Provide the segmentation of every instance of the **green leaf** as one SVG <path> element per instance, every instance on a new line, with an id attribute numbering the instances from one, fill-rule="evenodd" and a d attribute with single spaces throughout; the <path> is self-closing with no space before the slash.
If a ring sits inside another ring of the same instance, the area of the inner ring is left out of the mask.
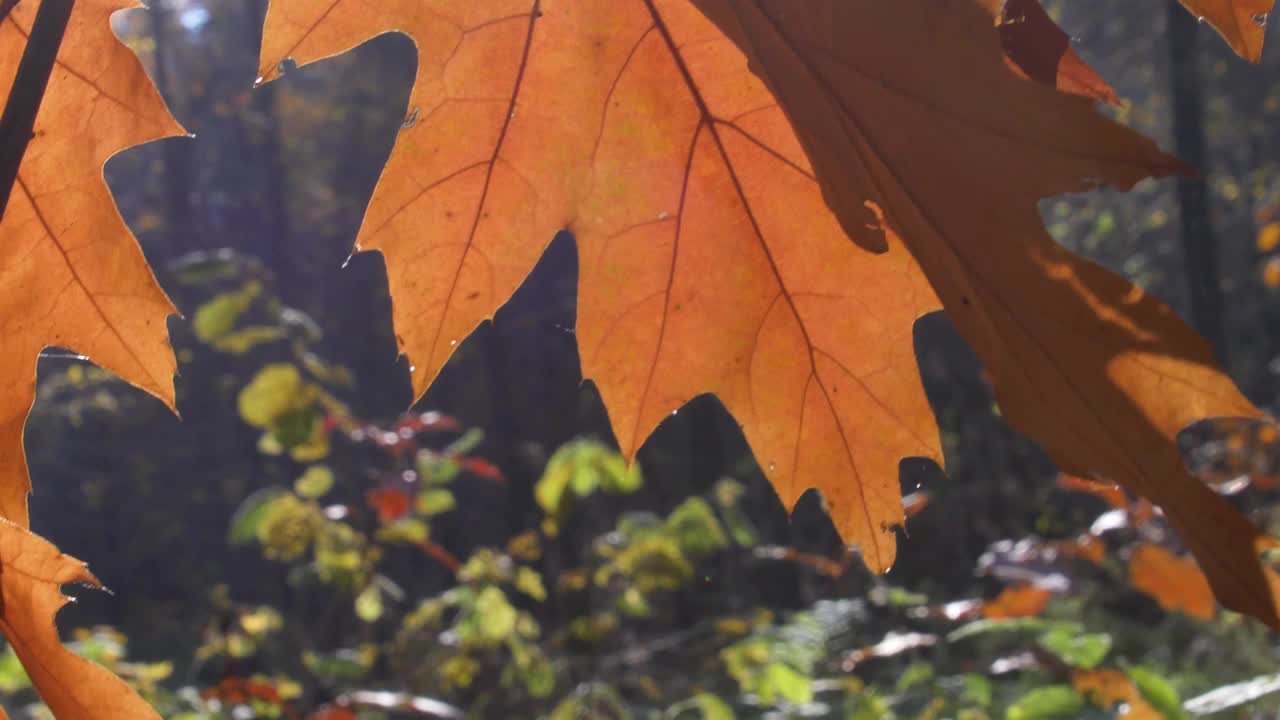
<path id="1" fill-rule="evenodd" d="M 585 497 L 597 489 L 616 494 L 634 493 L 643 483 L 638 463 L 628 468 L 624 459 L 615 451 L 597 442 L 588 440 L 577 440 L 560 447 L 548 462 L 543 474 L 535 488 L 535 497 L 539 505 L 548 513 L 559 512 L 566 501 L 565 494 L 569 489 L 575 497 Z"/>
<path id="2" fill-rule="evenodd" d="M 445 485 L 451 482 L 459 473 L 461 465 L 455 459 L 428 449 L 420 450 L 416 458 L 415 467 L 419 476 L 426 485 Z"/>
<path id="3" fill-rule="evenodd" d="M 1167 678 L 1149 669 L 1142 667 L 1132 667 L 1126 671 L 1145 699 L 1153 706 L 1170 720 L 1177 720 L 1187 716 L 1182 707 L 1178 692 Z"/>
<path id="4" fill-rule="evenodd" d="M 695 556 L 708 555 L 728 546 L 728 539 L 711 505 L 700 497 L 690 497 L 675 508 L 667 518 L 664 524 L 665 529 L 676 537 L 678 543 L 685 552 Z"/>
<path id="5" fill-rule="evenodd" d="M 334 484 L 334 475 L 331 469 L 324 465 L 312 465 L 294 482 L 294 489 L 297 494 L 307 498 L 316 499 L 322 497 L 330 491 Z"/>
<path id="6" fill-rule="evenodd" d="M 287 411 L 276 417 L 272 425 L 272 433 L 284 448 L 291 449 L 302 445 L 312 438 L 314 431 L 319 419 L 318 414 L 314 407 L 310 406 Z"/>
<path id="7" fill-rule="evenodd" d="M 419 518 L 405 517 L 378 528 L 376 536 L 380 541 L 399 544 L 418 544 L 428 542 L 430 535 L 430 526 Z"/>
<path id="8" fill-rule="evenodd" d="M 735 715 L 731 707 L 716 695 L 704 692 L 696 694 L 692 699 L 695 706 L 701 714 L 702 720 L 735 720 Z"/>
<path id="9" fill-rule="evenodd" d="M 483 441 L 485 436 L 483 431 L 477 428 L 473 428 L 468 430 L 459 438 L 448 445 L 442 453 L 447 456 L 464 456 L 469 454 L 477 448 Z"/>
<path id="10" fill-rule="evenodd" d="M 933 666 L 926 662 L 914 662 L 907 666 L 899 677 L 895 686 L 896 690 L 900 693 L 922 684 L 932 681 L 935 675 Z"/>
<path id="11" fill-rule="evenodd" d="M 264 518 L 270 514 L 270 506 L 272 502 L 285 494 L 283 490 L 274 488 L 264 488 L 253 493 L 242 502 L 232 517 L 228 534 L 228 540 L 234 544 L 243 544 L 252 542 L 257 539 L 258 529 Z"/>
<path id="12" fill-rule="evenodd" d="M 241 316 L 261 293 L 262 287 L 258 281 L 251 281 L 239 290 L 220 294 L 198 307 L 193 316 L 192 327 L 197 338 L 202 342 L 211 343 L 232 330 Z"/>
<path id="13" fill-rule="evenodd" d="M 456 507 L 456 499 L 453 493 L 447 489 L 433 488 L 425 491 L 417 495 L 415 503 L 418 512 L 428 516 L 433 516 L 447 513 Z"/>
<path id="14" fill-rule="evenodd" d="M 790 702 L 798 704 L 810 703 L 813 699 L 813 692 L 810 679 L 796 670 L 781 662 L 773 662 L 765 667 L 761 696 L 766 703 L 773 703 L 776 697 L 780 696 Z"/>
<path id="15" fill-rule="evenodd" d="M 221 351 L 237 355 L 246 353 L 258 345 L 282 339 L 286 336 L 285 330 L 279 327 L 255 325 L 223 334 L 212 342 L 213 347 Z"/>
<path id="16" fill-rule="evenodd" d="M 1065 663 L 1073 667 L 1088 669 L 1093 669 L 1107 656 L 1112 644 L 1111 635 L 1103 633 L 1079 634 L 1058 626 L 1040 636 L 1039 643 L 1042 647 L 1055 655 Z"/>
<path id="17" fill-rule="evenodd" d="M 962 701 L 985 708 L 991 705 L 993 698 L 993 685 L 987 677 L 976 673 L 967 673 L 963 678 L 963 690 L 961 696 Z"/>
<path id="18" fill-rule="evenodd" d="M 537 652 L 521 671 L 524 684 L 530 695 L 536 698 L 544 698 L 549 696 L 555 688 L 556 679 L 554 669 L 551 664 L 541 653 Z"/>
<path id="19" fill-rule="evenodd" d="M 477 595 L 466 634 L 485 646 L 494 646 L 504 641 L 514 632 L 518 618 L 517 611 L 512 607 L 503 591 L 495 586 L 488 586 Z"/>
<path id="20" fill-rule="evenodd" d="M 600 459 L 601 463 L 600 468 L 603 472 L 600 481 L 601 490 L 614 494 L 631 494 L 644 485 L 639 464 L 634 462 L 628 467 L 625 460 L 621 455 L 611 451 Z"/>
<path id="21" fill-rule="evenodd" d="M 1079 717 L 1085 705 L 1084 698 L 1071 687 L 1063 685 L 1053 685 L 1035 689 L 1023 695 L 1011 704 L 1006 713 L 1006 720 L 1054 720 L 1061 718 L 1065 720 Z"/>
<path id="22" fill-rule="evenodd" d="M 635 618 L 648 617 L 652 611 L 651 607 L 643 592 L 634 587 L 630 587 L 625 590 L 618 600 L 617 605 L 619 611 L 624 615 Z"/>
<path id="23" fill-rule="evenodd" d="M 344 648 L 331 653 L 317 653 L 309 650 L 303 651 L 302 660 L 307 670 L 332 684 L 342 684 L 355 682 L 365 677 L 372 668 L 378 654 L 377 646 L 370 644 L 355 648 Z"/>
<path id="24" fill-rule="evenodd" d="M 517 590 L 538 601 L 545 601 L 547 594 L 541 575 L 530 567 L 522 566 L 517 569 L 514 583 Z"/>
<path id="25" fill-rule="evenodd" d="M 254 378 L 238 395 L 237 404 L 240 415 L 247 423 L 255 427 L 266 429 L 275 425 L 278 418 L 295 408 L 296 401 L 303 388 L 303 379 L 297 367 L 288 363 L 277 363 L 265 366 L 256 374 Z"/>
<path id="26" fill-rule="evenodd" d="M 356 596 L 354 604 L 357 616 L 366 623 L 374 623 L 382 617 L 385 609 L 380 589 L 376 583 L 371 583 Z"/>
<path id="27" fill-rule="evenodd" d="M 925 594 L 914 592 L 898 587 L 888 587 L 886 595 L 886 602 L 891 607 L 913 607 L 926 605 L 928 602 L 928 598 Z"/>

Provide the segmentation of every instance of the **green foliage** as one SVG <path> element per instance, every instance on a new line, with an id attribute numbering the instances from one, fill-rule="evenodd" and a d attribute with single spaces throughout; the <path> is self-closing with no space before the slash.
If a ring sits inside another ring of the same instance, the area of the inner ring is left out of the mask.
<path id="1" fill-rule="evenodd" d="M 1010 705 L 1005 715 L 1006 720 L 1064 720 L 1080 717 L 1085 707 L 1085 699 L 1069 685 L 1051 685 L 1034 689 L 1021 696 Z"/>
<path id="2" fill-rule="evenodd" d="M 1175 688 L 1169 680 L 1158 673 L 1143 667 L 1133 667 L 1128 669 L 1127 674 L 1142 695 L 1144 699 L 1169 720 L 1179 720 L 1188 716 L 1182 708 L 1182 703 Z"/>
<path id="3" fill-rule="evenodd" d="M 628 467 L 626 461 L 616 452 L 594 441 L 580 440 L 569 443 L 555 452 L 549 461 L 535 489 L 535 499 L 546 514 L 542 528 L 549 537 L 558 534 L 561 524 L 570 511 L 573 502 L 599 491 L 609 494 L 622 495 L 634 492 L 644 483 L 639 466 L 635 464 Z"/>
<path id="4" fill-rule="evenodd" d="M 1058 626 L 1041 635 L 1038 641 L 1042 647 L 1055 655 L 1064 663 L 1072 667 L 1091 669 L 1101 663 L 1111 649 L 1112 637 L 1105 633 L 1093 633 L 1079 634 L 1063 626 Z"/>
<path id="5" fill-rule="evenodd" d="M 246 425 L 261 431 L 261 449 L 283 470 L 246 494 L 229 522 L 228 541 L 254 547 L 276 564 L 298 607 L 321 607 L 327 632 L 319 632 L 296 607 L 237 604 L 222 585 L 210 592 L 207 624 L 184 692 L 164 665 L 128 664 L 122 638 L 93 630 L 74 645 L 150 693 L 164 716 L 195 720 L 302 717 L 335 697 L 360 709 L 360 719 L 396 717 L 386 706 L 360 706 L 361 699 L 430 701 L 475 717 L 729 718 L 836 717 L 859 720 L 1113 717 L 1117 709 L 1100 707 L 1071 684 L 1079 671 L 1123 669 L 1143 698 L 1168 718 L 1188 717 L 1180 700 L 1240 676 L 1240 666 L 1195 668 L 1175 660 L 1180 644 L 1165 648 L 1150 637 L 1191 639 L 1259 660 L 1252 672 L 1263 670 L 1271 649 L 1234 615 L 1207 624 L 1163 614 L 1155 629 L 1085 602 L 1089 593 L 1116 597 L 1126 568 L 1111 553 L 1082 572 L 1042 553 L 1011 574 L 1054 573 L 1071 581 L 1041 615 L 985 618 L 981 599 L 949 597 L 899 579 L 892 586 L 858 572 L 855 561 L 779 543 L 776 529 L 758 529 L 742 508 L 750 490 L 739 481 L 722 477 L 700 496 L 645 491 L 645 476 L 605 443 L 579 439 L 554 452 L 531 491 L 536 504 L 521 531 L 494 547 L 471 547 L 457 557 L 448 523 L 464 514 L 472 483 L 505 493 L 526 492 L 478 456 L 485 435 L 439 413 L 408 414 L 383 424 L 356 419 L 340 396 L 353 385 L 350 373 L 313 352 L 320 331 L 286 310 L 254 279 L 211 299 L 197 311 L 199 340 L 250 367 L 231 388 L 234 408 Z M 11 652 L 0 657 L 0 697 L 30 698 L 30 691 Z M 81 367 L 55 378 L 61 388 L 87 390 L 106 380 Z M 762 590 L 783 581 L 806 601 L 799 611 L 771 601 Z M 260 356 L 230 339 L 272 327 Z M 1263 679 L 1240 692 L 1267 703 L 1280 684 Z M 421 582 L 424 563 L 452 578 L 434 586 Z M 1032 537 L 1018 545 L 1024 554 L 1050 545 Z"/>

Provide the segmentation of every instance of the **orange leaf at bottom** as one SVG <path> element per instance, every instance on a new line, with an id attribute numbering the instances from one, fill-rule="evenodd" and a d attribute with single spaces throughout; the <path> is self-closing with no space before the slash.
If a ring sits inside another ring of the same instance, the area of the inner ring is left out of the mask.
<path id="1" fill-rule="evenodd" d="M 9 521 L 0 519 L 0 627 L 26 670 L 35 688 L 58 720 L 160 720 L 160 716 L 125 683 L 102 667 L 68 650 L 59 639 L 54 621 L 55 613 L 70 600 L 61 593 L 60 586 L 67 583 L 82 583 L 98 588 L 99 583 L 82 562 L 61 552 L 52 544 Z"/>
<path id="2" fill-rule="evenodd" d="M 1076 670 L 1072 675 L 1072 685 L 1079 692 L 1088 696 L 1097 707 L 1107 710 L 1119 705 L 1117 717 L 1133 720 L 1158 720 L 1164 716 L 1148 703 L 1129 677 L 1123 671 L 1112 669 Z"/>
<path id="3" fill-rule="evenodd" d="M 1135 549 L 1130 559 L 1129 568 L 1130 584 L 1156 599 L 1168 611 L 1179 611 L 1202 620 L 1213 620 L 1216 607 L 1213 594 L 1208 581 L 1194 559 L 1175 555 L 1161 547 L 1147 544 Z"/>

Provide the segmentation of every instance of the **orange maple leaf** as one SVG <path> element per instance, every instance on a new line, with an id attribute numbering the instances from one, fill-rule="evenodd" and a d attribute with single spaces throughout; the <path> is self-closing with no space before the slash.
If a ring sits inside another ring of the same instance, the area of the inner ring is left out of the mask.
<path id="1" fill-rule="evenodd" d="M 0 227 L 0 332 L 5 340 L 0 360 L 0 516 L 26 527 L 28 521 L 26 498 L 30 488 L 22 447 L 22 425 L 33 401 L 37 355 L 47 345 L 73 349 L 172 406 L 175 362 L 168 339 L 165 318 L 176 311 L 155 280 L 138 245 L 120 217 L 103 176 L 103 165 L 112 154 L 137 144 L 182 133 L 133 53 L 116 39 L 109 26 L 112 12 L 137 5 L 127 0 L 81 0 L 75 4 L 68 26 Z M 20 2 L 0 24 L 0 97 L 8 97 L 40 2 Z"/>
<path id="2" fill-rule="evenodd" d="M 911 324 L 941 302 L 988 367 L 1006 417 L 1042 444 L 1068 473 L 1112 479 L 1159 503 L 1202 561 L 1224 601 L 1280 625 L 1269 572 L 1256 558 L 1266 539 L 1218 496 L 1186 474 L 1173 435 L 1206 415 L 1258 415 L 1215 364 L 1207 344 L 1160 303 L 1112 273 L 1057 246 L 1043 229 L 1036 203 L 1045 197 L 1107 184 L 1126 188 L 1144 177 L 1188 171 L 1149 141 L 1101 116 L 1090 101 L 1017 76 L 1001 51 L 996 0 L 894 0 L 502 0 L 392 0 L 375 5 L 349 0 L 276 0 L 268 12 L 260 74 L 270 80 L 286 58 L 306 65 L 387 31 L 404 30 L 416 40 L 421 55 L 406 124 L 372 199 L 356 244 L 385 253 L 400 347 L 412 357 L 415 389 L 421 394 L 462 339 L 512 294 L 558 229 L 574 231 L 580 256 L 578 337 L 584 375 L 598 384 L 623 451 L 629 458 L 660 422 L 695 395 L 714 392 L 734 416 L 787 507 L 810 485 L 825 492 L 836 526 L 875 571 L 894 560 L 893 528 L 904 521 L 896 470 L 902 456 L 940 457 L 936 426 L 915 370 Z"/>
<path id="3" fill-rule="evenodd" d="M 1205 576 L 1192 558 L 1180 557 L 1157 545 L 1144 544 L 1134 548 L 1129 560 L 1129 582 L 1136 588 L 1150 595 L 1166 610 L 1183 612 L 1188 615 L 1203 620 L 1212 620 L 1216 612 L 1213 593 Z"/>
<path id="4" fill-rule="evenodd" d="M 1162 507 L 1170 523 L 1191 548 L 1223 603 L 1280 627 L 1277 599 L 1280 581 L 1258 555 L 1274 543 L 1222 498 L 1188 474 L 1174 437 L 1183 427 L 1206 416 L 1261 416 L 1216 363 L 1209 345 L 1163 304 L 1113 273 L 1055 244 L 1043 227 L 1036 204 L 1044 197 L 1106 185 L 1127 189 L 1145 176 L 1186 172 L 1186 167 L 1137 134 L 1104 118 L 1088 100 L 1025 81 L 1009 71 L 990 30 L 991 15 L 979 2 L 836 0 L 693 0 L 730 33 L 777 95 L 813 161 L 829 202 L 850 234 L 862 232 L 865 203 L 875 203 L 928 276 L 957 328 L 985 363 L 1003 413 L 1012 425 L 1043 445 L 1058 465 L 1071 474 L 1114 480 Z"/>
<path id="5" fill-rule="evenodd" d="M 136 144 L 181 133 L 134 55 L 116 39 L 110 28 L 110 14 L 135 4 L 118 0 L 80 0 L 74 6 L 0 225 L 0 333 L 5 339 L 0 360 L 0 534 L 0 626 L 47 705 L 59 719 L 159 718 L 129 687 L 102 668 L 71 653 L 60 644 L 52 617 L 65 601 L 58 588 L 62 582 L 97 583 L 81 564 L 26 530 L 29 483 L 22 445 L 22 425 L 33 401 L 37 356 L 46 346 L 60 346 L 80 352 L 172 405 L 174 362 L 164 321 L 175 309 L 158 286 L 133 237 L 120 218 L 103 177 L 103 164 L 113 153 Z M 0 22 L 0 97 L 9 98 L 41 2 L 19 2 Z"/>
<path id="6" fill-rule="evenodd" d="M 1189 11 L 1211 25 L 1221 34 L 1236 53 L 1254 63 L 1261 61 L 1267 19 L 1274 6 L 1274 0 L 1180 0 Z"/>
<path id="7" fill-rule="evenodd" d="M 51 544 L 14 523 L 0 518 L 0 627 L 46 705 L 58 720 L 159 720 L 159 716 L 121 680 L 100 666 L 70 651 L 60 643 L 53 615 L 70 600 L 59 591 L 62 584 L 77 583 L 98 587 L 98 581 L 81 562 L 60 552 Z"/>
<path id="8" fill-rule="evenodd" d="M 597 382 L 623 451 L 630 458 L 659 423 L 697 394 L 714 392 L 734 415 L 785 503 L 790 507 L 808 485 L 818 485 L 831 503 L 835 523 L 875 569 L 888 568 L 894 557 L 893 527 L 905 520 L 896 471 L 904 454 L 941 459 L 937 429 L 914 364 L 911 323 L 938 303 L 912 258 L 899 243 L 881 258 L 870 258 L 850 243 L 825 205 L 806 158 L 779 107 L 730 42 L 685 0 L 570 2 L 436 0 L 377 4 L 341 1 L 272 3 L 266 23 L 261 75 L 270 80 L 286 56 L 304 65 L 396 28 L 413 35 L 422 53 L 409 106 L 416 121 L 402 131 L 360 230 L 358 246 L 386 254 L 400 346 L 413 358 L 415 389 L 422 393 L 461 340 L 514 292 L 559 229 L 572 229 L 580 250 L 578 335 L 584 375 Z"/>

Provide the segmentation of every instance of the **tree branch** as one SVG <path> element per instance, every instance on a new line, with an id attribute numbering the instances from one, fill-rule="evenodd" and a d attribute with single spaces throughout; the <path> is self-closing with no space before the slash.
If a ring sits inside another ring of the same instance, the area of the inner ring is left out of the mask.
<path id="1" fill-rule="evenodd" d="M 4 214 L 24 155 L 33 133 L 34 124 L 73 8 L 75 0 L 42 0 L 0 120 L 0 219 Z M 4 16 L 17 4 L 17 0 L 4 0 L 2 8 Z M 0 15 L 0 23 L 8 18 Z"/>

